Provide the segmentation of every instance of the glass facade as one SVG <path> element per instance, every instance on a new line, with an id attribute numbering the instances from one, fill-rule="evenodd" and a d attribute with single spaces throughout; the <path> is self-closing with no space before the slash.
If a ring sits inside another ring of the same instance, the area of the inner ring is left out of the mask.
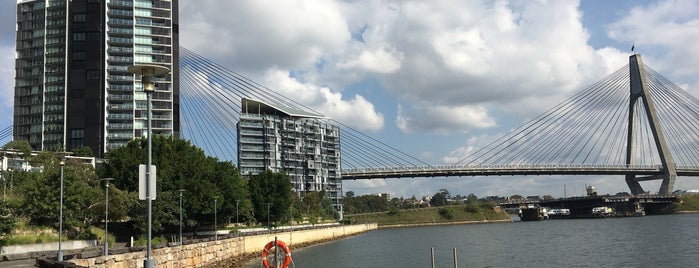
<path id="1" fill-rule="evenodd" d="M 177 0 L 22 0 L 17 3 L 17 47 L 14 128 L 14 140 L 28 140 L 35 150 L 52 150 L 60 146 L 66 150 L 86 146 L 90 147 L 96 156 L 101 156 L 110 149 L 121 146 L 133 139 L 145 136 L 147 115 L 146 95 L 142 91 L 141 81 L 126 70 L 129 66 L 137 64 L 154 64 L 168 67 L 172 72 L 159 80 L 157 89 L 153 95 L 152 125 L 154 134 L 171 135 L 177 138 L 179 134 L 179 110 L 178 65 Z"/>
<path id="2" fill-rule="evenodd" d="M 340 129 L 335 125 L 328 123 L 326 119 L 315 115 L 293 114 L 286 112 L 283 107 L 273 107 L 260 102 L 243 99 L 243 108 L 238 125 L 238 165 L 242 174 L 246 176 L 258 174 L 266 170 L 285 173 L 289 176 L 293 188 L 302 199 L 307 192 L 316 192 L 325 191 L 325 197 L 330 198 L 337 210 L 341 212 L 342 186 L 340 163 Z"/>

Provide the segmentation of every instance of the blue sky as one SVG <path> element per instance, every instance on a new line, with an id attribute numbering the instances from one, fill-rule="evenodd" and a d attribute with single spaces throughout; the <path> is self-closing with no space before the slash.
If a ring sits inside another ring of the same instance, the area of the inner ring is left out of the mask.
<path id="1" fill-rule="evenodd" d="M 440 164 L 453 163 L 494 138 L 516 127 L 627 63 L 632 43 L 643 56 L 644 62 L 696 96 L 699 88 L 699 71 L 695 67 L 699 54 L 692 46 L 699 43 L 699 3 L 695 1 L 527 1 L 382 1 L 378 0 L 352 1 L 250 1 L 180 0 L 180 45 L 312 107 L 316 110 L 365 132 L 429 163 Z M 587 185 L 595 185 L 602 194 L 628 191 L 622 177 L 548 177 L 497 177 L 352 181 L 344 183 L 344 190 L 360 194 L 386 192 L 394 196 L 431 195 L 444 187 L 454 194 L 498 195 L 513 194 L 550 194 L 562 197 L 565 184 L 570 195 Z M 0 53 L 0 127 L 11 125 L 14 45 L 14 1 L 1 1 L 0 7 Z M 699 183 L 682 177 L 675 188 L 698 189 Z M 651 183 L 648 189 L 658 189 Z"/>

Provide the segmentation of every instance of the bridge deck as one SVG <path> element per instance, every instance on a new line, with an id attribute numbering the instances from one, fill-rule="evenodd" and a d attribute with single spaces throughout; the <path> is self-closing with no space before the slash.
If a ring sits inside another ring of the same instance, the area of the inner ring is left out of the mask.
<path id="1" fill-rule="evenodd" d="M 374 168 L 352 169 L 342 170 L 342 176 L 343 180 L 393 178 L 440 177 L 479 176 L 517 175 L 626 175 L 631 174 L 635 175 L 648 176 L 661 175 L 663 171 L 662 166 L 642 166 L 608 165 L 552 166 L 529 165 L 507 166 L 494 165 L 492 166 L 439 166 L 417 167 L 386 167 Z M 676 166 L 677 176 L 699 176 L 699 168 Z"/>

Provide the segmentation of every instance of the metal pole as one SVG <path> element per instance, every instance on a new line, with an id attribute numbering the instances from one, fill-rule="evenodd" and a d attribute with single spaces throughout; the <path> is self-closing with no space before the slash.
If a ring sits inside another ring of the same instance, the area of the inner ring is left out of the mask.
<path id="1" fill-rule="evenodd" d="M 179 244 L 182 245 L 182 221 L 183 223 L 182 216 L 182 198 L 184 190 L 180 188 L 179 193 L 179 223 L 180 221 L 179 230 Z"/>
<path id="2" fill-rule="evenodd" d="M 59 238 L 57 261 L 61 262 L 63 261 L 62 242 L 62 231 L 63 209 L 63 186 L 64 168 L 65 162 L 62 158 L 59 163 L 60 167 L 60 196 L 59 217 Z"/>
<path id="3" fill-rule="evenodd" d="M 279 267 L 278 264 L 278 251 L 277 242 L 277 238 L 275 235 L 274 246 L 274 267 Z"/>
<path id="4" fill-rule="evenodd" d="M 453 256 L 454 268 L 458 268 L 457 253 L 456 248 L 453 248 Z"/>
<path id="5" fill-rule="evenodd" d="M 152 122 L 152 93 L 155 89 L 155 84 L 156 76 L 168 74 L 171 71 L 165 67 L 157 65 L 135 65 L 128 67 L 127 71 L 133 74 L 140 75 L 141 82 L 143 89 L 147 96 L 147 149 L 146 182 L 145 191 L 146 189 L 147 213 L 147 255 L 144 261 L 144 268 L 154 268 L 155 265 L 152 259 L 152 198 L 153 200 L 156 189 L 151 189 L 151 182 L 155 180 L 152 168 Z"/>
<path id="6" fill-rule="evenodd" d="M 108 256 L 108 202 L 109 184 L 109 180 L 105 179 L 106 180 L 105 187 L 105 226 L 104 247 L 104 256 Z"/>
<path id="7" fill-rule="evenodd" d="M 431 268 L 434 268 L 435 267 L 434 262 L 435 264 L 434 258 L 435 260 L 434 253 L 434 247 L 431 247 Z"/>
<path id="8" fill-rule="evenodd" d="M 11 182 L 10 186 L 11 186 L 10 188 L 12 194 L 13 191 L 13 184 L 14 170 L 10 169 L 9 170 L 11 173 Z"/>
<path id="9" fill-rule="evenodd" d="M 152 94 L 151 90 L 145 90 L 145 84 L 144 86 L 144 90 L 147 96 L 147 155 L 146 178 L 146 189 L 147 211 L 147 257 L 144 263 L 144 268 L 154 268 L 155 266 L 153 261 L 151 257 L 152 255 L 152 204 L 150 184 L 151 179 L 152 151 L 152 135 L 151 116 L 152 104 L 151 102 Z"/>
<path id="10" fill-rule="evenodd" d="M 214 237 L 216 242 L 217 240 L 217 202 L 218 196 L 214 197 L 215 204 L 214 209 L 215 220 L 214 223 Z"/>
<path id="11" fill-rule="evenodd" d="M 239 213 L 238 207 L 239 203 L 239 200 L 236 200 L 236 225 L 240 224 L 239 223 L 238 217 Z"/>
<path id="12" fill-rule="evenodd" d="M 271 232 L 270 219 L 270 205 L 268 202 L 267 207 L 267 212 L 268 228 Z"/>

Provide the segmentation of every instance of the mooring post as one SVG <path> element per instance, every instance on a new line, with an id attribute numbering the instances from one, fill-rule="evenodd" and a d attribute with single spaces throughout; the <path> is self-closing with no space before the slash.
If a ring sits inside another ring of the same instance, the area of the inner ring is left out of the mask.
<path id="1" fill-rule="evenodd" d="M 431 268 L 434 268 L 435 267 L 434 262 L 434 247 L 431 247 Z"/>
<path id="2" fill-rule="evenodd" d="M 275 236 L 274 243 L 274 267 L 278 267 L 277 256 L 278 252 L 277 247 L 278 243 L 277 245 L 277 236 Z"/>
<path id="3" fill-rule="evenodd" d="M 454 268 L 458 268 L 457 253 L 455 246 L 453 249 L 453 256 Z"/>

